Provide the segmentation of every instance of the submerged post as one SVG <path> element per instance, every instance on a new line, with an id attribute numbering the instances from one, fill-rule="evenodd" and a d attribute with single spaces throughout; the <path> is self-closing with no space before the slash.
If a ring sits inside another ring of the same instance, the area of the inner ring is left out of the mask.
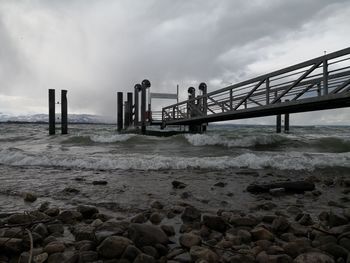
<path id="1" fill-rule="evenodd" d="M 138 125 L 139 121 L 139 92 L 140 92 L 142 88 L 140 84 L 136 84 L 134 87 L 134 121 L 133 123 L 135 127 Z"/>
<path id="2" fill-rule="evenodd" d="M 62 90 L 61 93 L 61 133 L 64 134 L 68 134 L 68 112 L 67 105 L 68 107 L 67 98 L 67 90 Z"/>
<path id="3" fill-rule="evenodd" d="M 286 113 L 284 119 L 284 131 L 285 133 L 289 133 L 289 113 Z"/>
<path id="4" fill-rule="evenodd" d="M 117 130 L 120 131 L 123 129 L 123 92 L 118 92 L 117 95 Z"/>
<path id="5" fill-rule="evenodd" d="M 276 131 L 277 133 L 281 133 L 281 114 L 280 114 L 276 116 Z"/>
<path id="6" fill-rule="evenodd" d="M 142 86 L 141 93 L 141 133 L 144 134 L 146 133 L 146 102 L 147 104 L 146 97 L 146 90 L 151 87 L 151 84 L 149 80 L 146 79 L 142 81 L 141 86 Z"/>
<path id="7" fill-rule="evenodd" d="M 53 89 L 49 89 L 49 133 L 50 135 L 54 135 L 55 133 L 55 90 Z"/>

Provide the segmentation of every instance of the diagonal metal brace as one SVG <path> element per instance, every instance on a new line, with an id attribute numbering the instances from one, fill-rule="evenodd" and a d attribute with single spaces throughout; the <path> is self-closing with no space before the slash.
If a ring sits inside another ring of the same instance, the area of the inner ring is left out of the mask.
<path id="1" fill-rule="evenodd" d="M 321 61 L 317 63 L 308 70 L 294 82 L 291 86 L 286 89 L 277 97 L 273 100 L 272 104 L 276 103 L 277 102 L 292 89 L 295 87 L 307 76 L 319 66 L 324 62 Z"/>
<path id="2" fill-rule="evenodd" d="M 291 101 L 295 101 L 296 100 L 303 95 L 315 85 L 315 83 L 308 85 L 307 87 L 298 94 L 292 99 L 291 100 Z"/>
<path id="3" fill-rule="evenodd" d="M 349 79 L 346 81 L 330 93 L 330 94 L 334 94 L 337 93 L 344 88 L 350 84 L 350 79 Z"/>
<path id="4" fill-rule="evenodd" d="M 237 110 L 251 95 L 264 83 L 266 79 L 264 79 L 260 81 L 246 96 L 235 106 L 234 110 Z"/>
<path id="5" fill-rule="evenodd" d="M 209 99 L 214 103 L 221 107 L 223 111 L 229 111 L 229 108 L 227 107 L 225 107 L 225 103 L 223 103 L 219 102 L 212 98 L 208 96 L 208 100 Z"/>

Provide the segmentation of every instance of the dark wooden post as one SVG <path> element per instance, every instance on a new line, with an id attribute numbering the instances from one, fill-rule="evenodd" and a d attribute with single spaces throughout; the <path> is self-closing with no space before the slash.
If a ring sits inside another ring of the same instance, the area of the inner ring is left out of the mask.
<path id="1" fill-rule="evenodd" d="M 123 92 L 118 92 L 117 95 L 117 130 L 120 131 L 123 129 Z"/>
<path id="2" fill-rule="evenodd" d="M 285 133 L 289 133 L 289 125 L 290 121 L 289 123 L 290 118 L 289 117 L 289 113 L 286 113 L 284 116 L 284 131 Z M 290 100 L 285 100 L 285 102 L 287 102 Z"/>
<path id="3" fill-rule="evenodd" d="M 134 121 L 133 123 L 135 127 L 138 125 L 139 121 L 139 92 L 140 92 L 142 88 L 140 84 L 136 84 L 134 87 Z"/>
<path id="4" fill-rule="evenodd" d="M 151 84 L 149 80 L 146 79 L 142 81 L 141 86 L 142 86 L 141 93 L 141 133 L 144 134 L 146 133 L 146 103 L 147 105 L 146 96 L 146 90 L 151 87 Z"/>
<path id="5" fill-rule="evenodd" d="M 286 113 L 284 119 L 284 129 L 285 133 L 289 133 L 289 113 Z"/>
<path id="6" fill-rule="evenodd" d="M 276 116 L 276 131 L 277 133 L 281 133 L 281 114 L 280 114 Z"/>
<path id="7" fill-rule="evenodd" d="M 124 129 L 127 129 L 129 126 L 129 105 L 128 101 L 125 101 L 124 104 Z"/>
<path id="8" fill-rule="evenodd" d="M 133 94 L 132 92 L 128 92 L 127 95 L 128 108 L 129 116 L 129 126 L 131 126 L 133 122 L 133 117 L 132 119 L 133 115 Z"/>
<path id="9" fill-rule="evenodd" d="M 55 90 L 53 89 L 49 89 L 49 133 L 50 135 L 54 135 L 55 133 Z"/>
<path id="10" fill-rule="evenodd" d="M 68 134 L 68 111 L 67 94 L 67 90 L 62 90 L 61 93 L 61 133 L 64 134 Z"/>

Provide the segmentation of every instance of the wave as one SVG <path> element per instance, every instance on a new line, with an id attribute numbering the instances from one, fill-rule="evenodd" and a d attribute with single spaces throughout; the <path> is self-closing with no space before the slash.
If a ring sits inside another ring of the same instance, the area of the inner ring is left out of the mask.
<path id="1" fill-rule="evenodd" d="M 119 154 L 95 156 L 82 156 L 62 154 L 60 155 L 43 155 L 27 154 L 23 152 L 6 150 L 0 150 L 0 164 L 15 166 L 31 166 L 54 167 L 73 168 L 77 169 L 110 170 L 120 169 L 125 170 L 164 170 L 171 169 L 175 170 L 184 169 L 209 169 L 222 170 L 230 168 L 246 168 L 257 169 L 272 168 L 282 170 L 310 170 L 334 167 L 350 168 L 350 153 L 314 154 L 308 154 L 295 152 L 289 153 L 284 153 L 266 152 L 258 154 L 252 153 L 245 153 L 237 156 L 205 157 L 200 158 L 196 157 L 190 157 L 188 158 L 177 156 L 145 155 L 139 154 Z"/>
<path id="2" fill-rule="evenodd" d="M 186 134 L 184 136 L 191 145 L 196 146 L 207 146 L 205 145 L 213 146 L 215 145 L 220 146 L 224 146 L 229 148 L 234 147 L 252 147 L 262 145 L 272 145 L 287 140 L 287 138 L 283 136 L 277 135 L 251 135 L 243 137 L 233 138 L 228 138 L 228 137 L 216 134 L 211 135 L 203 134 Z"/>
<path id="3" fill-rule="evenodd" d="M 62 143 L 67 144 L 86 144 L 88 145 L 94 143 L 109 143 L 124 142 L 137 135 L 131 134 L 113 134 L 111 135 L 98 135 L 74 136 L 67 139 L 62 142 Z"/>

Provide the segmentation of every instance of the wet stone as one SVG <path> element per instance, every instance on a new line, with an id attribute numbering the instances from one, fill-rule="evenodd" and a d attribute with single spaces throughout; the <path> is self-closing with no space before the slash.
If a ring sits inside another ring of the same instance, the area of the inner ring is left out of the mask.
<path id="1" fill-rule="evenodd" d="M 133 263 L 154 263 L 156 262 L 154 258 L 153 257 L 143 253 L 142 253 L 140 254 L 136 257 L 136 258 Z"/>
<path id="2" fill-rule="evenodd" d="M 191 259 L 194 261 L 199 260 L 204 260 L 209 263 L 213 263 L 218 262 L 219 258 L 217 254 L 210 250 L 210 249 L 198 246 L 193 246 L 192 248 L 191 246 L 190 253 Z M 197 261 L 199 262 L 201 261 Z"/>
<path id="3" fill-rule="evenodd" d="M 197 209 L 194 207 L 189 206 L 187 207 L 186 207 L 181 216 L 181 218 L 183 221 L 184 222 L 191 222 L 198 221 L 198 223 L 201 219 L 201 212 Z"/>
<path id="4" fill-rule="evenodd" d="M 179 243 L 184 247 L 186 248 L 190 248 L 197 245 L 200 245 L 201 241 L 201 238 L 198 236 L 192 233 L 184 233 L 186 234 L 181 235 L 179 239 Z"/>
<path id="5" fill-rule="evenodd" d="M 106 258 L 111 258 L 120 257 L 128 246 L 132 244 L 132 241 L 124 237 L 116 236 L 109 236 L 111 237 L 107 237 L 98 247 L 97 250 L 100 255 Z"/>
<path id="6" fill-rule="evenodd" d="M 335 263 L 335 261 L 329 256 L 325 254 L 317 252 L 308 252 L 310 253 L 305 253 L 300 255 L 295 258 L 293 263 Z"/>
<path id="7" fill-rule="evenodd" d="M 217 216 L 207 215 L 203 215 L 203 224 L 204 224 L 211 229 L 221 232 L 225 232 L 226 228 L 227 230 L 227 225 L 225 221 L 221 217 Z"/>
<path id="8" fill-rule="evenodd" d="M 162 225 L 161 228 L 164 232 L 165 233 L 169 236 L 171 236 L 175 235 L 175 230 L 173 226 L 169 225 Z"/>
<path id="9" fill-rule="evenodd" d="M 57 241 L 55 241 L 50 243 L 45 246 L 44 251 L 49 254 L 55 254 L 53 253 L 63 252 L 65 250 L 65 246 L 63 242 Z"/>
<path id="10" fill-rule="evenodd" d="M 160 223 L 162 221 L 162 217 L 159 213 L 155 212 L 151 214 L 149 219 L 152 224 L 156 224 L 156 225 Z"/>
<path id="11" fill-rule="evenodd" d="M 46 214 L 51 217 L 55 217 L 55 216 L 59 215 L 60 211 L 58 208 L 54 207 L 55 208 L 50 208 L 44 211 L 45 213 Z"/>
<path id="12" fill-rule="evenodd" d="M 152 207 L 150 208 L 159 209 L 163 209 L 164 205 L 159 201 L 155 200 L 156 201 L 151 202 L 150 206 Z"/>
<path id="13" fill-rule="evenodd" d="M 35 202 L 37 200 L 37 196 L 35 194 L 28 192 L 26 194 L 25 192 L 23 197 L 24 201 L 29 202 Z"/>
<path id="14" fill-rule="evenodd" d="M 162 229 L 156 226 L 152 225 L 141 224 L 131 223 L 128 229 L 129 235 L 129 236 L 134 243 L 140 247 L 151 245 L 151 246 L 159 243 L 162 244 L 167 244 L 168 242 L 168 236 L 164 233 Z"/>
<path id="15" fill-rule="evenodd" d="M 81 213 L 83 217 L 88 219 L 93 217 L 93 215 L 99 213 L 99 211 L 96 207 L 83 205 L 81 205 L 77 207 L 77 211 Z"/>
<path id="16" fill-rule="evenodd" d="M 122 256 L 123 259 L 126 259 L 130 261 L 131 262 L 133 262 L 136 257 L 140 254 L 142 253 L 138 248 L 133 245 L 128 245 L 124 252 Z"/>
<path id="17" fill-rule="evenodd" d="M 250 232 L 254 240 L 268 240 L 272 241 L 274 240 L 274 236 L 271 232 L 266 229 L 262 227 L 256 227 Z"/>
<path id="18" fill-rule="evenodd" d="M 70 224 L 76 223 L 76 222 L 81 220 L 82 218 L 82 214 L 80 212 L 69 210 L 65 210 L 60 213 L 57 218 L 63 222 L 63 223 Z"/>
<path id="19" fill-rule="evenodd" d="M 332 210 L 329 214 L 329 226 L 332 227 L 343 225 L 345 225 L 349 223 L 349 220 L 343 214 L 333 211 Z"/>
<path id="20" fill-rule="evenodd" d="M 107 181 L 103 180 L 96 180 L 91 183 L 94 185 L 106 185 L 109 183 Z"/>
<path id="21" fill-rule="evenodd" d="M 180 181 L 175 180 L 171 182 L 173 183 L 172 184 L 173 188 L 178 189 L 182 189 L 186 187 L 188 185 Z"/>

